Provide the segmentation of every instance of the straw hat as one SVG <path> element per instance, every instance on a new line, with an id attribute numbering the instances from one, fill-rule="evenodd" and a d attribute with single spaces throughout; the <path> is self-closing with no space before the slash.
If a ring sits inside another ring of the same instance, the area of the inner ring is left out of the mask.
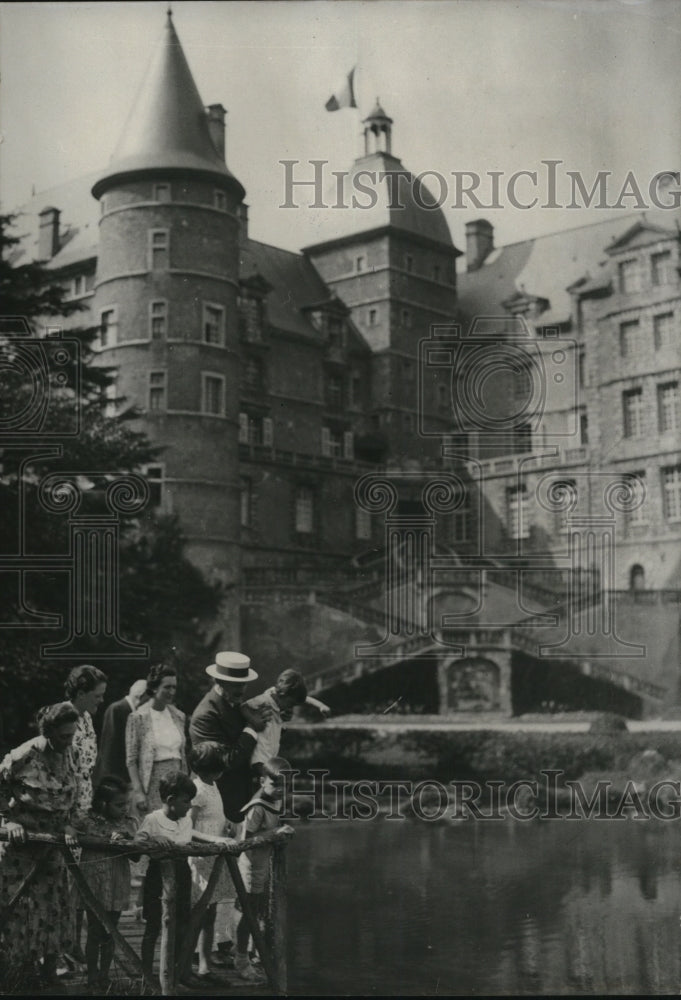
<path id="1" fill-rule="evenodd" d="M 250 668 L 250 657 L 237 652 L 225 651 L 216 654 L 215 663 L 210 665 L 205 669 L 208 675 L 221 682 L 245 683 L 259 678 L 257 672 Z"/>

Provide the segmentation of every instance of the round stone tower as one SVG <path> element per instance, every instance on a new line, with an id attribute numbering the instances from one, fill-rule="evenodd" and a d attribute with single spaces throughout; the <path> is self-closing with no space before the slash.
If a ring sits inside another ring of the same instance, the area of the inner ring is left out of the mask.
<path id="1" fill-rule="evenodd" d="M 203 106 L 169 13 L 164 33 L 108 169 L 91 190 L 101 205 L 100 236 L 94 312 L 100 327 L 100 363 L 118 369 L 116 395 L 140 409 L 142 427 L 163 452 L 148 473 L 155 505 L 180 516 L 191 560 L 210 578 L 236 584 L 239 574 L 238 363 L 238 325 L 237 320 L 239 207 L 246 192 L 226 166 L 224 155 L 224 110 L 221 105 Z M 235 607 L 225 608 L 223 641 L 238 642 L 238 614 Z"/>

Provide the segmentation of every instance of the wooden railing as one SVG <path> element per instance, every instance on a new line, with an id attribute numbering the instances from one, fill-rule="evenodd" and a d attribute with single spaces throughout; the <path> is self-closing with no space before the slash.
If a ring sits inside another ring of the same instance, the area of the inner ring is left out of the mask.
<path id="1" fill-rule="evenodd" d="M 285 996 L 287 988 L 286 938 L 286 846 L 294 832 L 289 826 L 238 841 L 219 844 L 199 842 L 163 848 L 146 841 L 121 840 L 113 842 L 105 838 L 83 835 L 78 836 L 78 846 L 116 855 L 143 854 L 160 861 L 162 876 L 162 921 L 159 972 L 161 996 L 177 996 L 177 979 L 190 970 L 192 957 L 203 917 L 212 899 L 222 868 L 226 864 L 251 935 L 274 995 Z M 0 927 L 16 904 L 40 875 L 49 856 L 56 850 L 62 853 L 85 905 L 111 935 L 121 963 L 132 976 L 140 979 L 152 994 L 159 995 L 159 990 L 146 974 L 141 959 L 111 920 L 87 882 L 64 839 L 51 834 L 31 833 L 28 829 L 25 833 L 26 843 L 37 845 L 35 862 L 11 899 L 0 913 Z M 192 910 L 189 927 L 183 928 L 184 942 L 177 955 L 176 887 L 175 860 L 193 856 L 216 858 L 206 889 Z M 266 927 L 264 936 L 244 885 L 237 862 L 238 855 L 266 845 L 272 846 Z M 9 840 L 6 830 L 0 828 L 0 842 Z"/>

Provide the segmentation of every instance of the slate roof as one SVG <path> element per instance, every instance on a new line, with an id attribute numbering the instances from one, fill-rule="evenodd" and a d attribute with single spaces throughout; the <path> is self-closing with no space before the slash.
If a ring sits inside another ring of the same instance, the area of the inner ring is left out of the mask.
<path id="1" fill-rule="evenodd" d="M 329 291 L 310 262 L 305 256 L 257 241 L 249 239 L 242 244 L 240 252 L 240 278 L 246 278 L 259 274 L 273 287 L 266 299 L 269 320 L 275 327 L 315 338 L 319 336 L 318 332 L 300 311 L 303 307 L 314 305 L 329 299 Z"/>
<path id="2" fill-rule="evenodd" d="M 141 88 L 105 174 L 94 186 L 93 192 L 97 198 L 108 185 L 127 174 L 161 170 L 167 172 L 192 170 L 211 175 L 218 181 L 228 180 L 239 186 L 243 198 L 244 190 L 230 172 L 211 139 L 206 112 L 176 32 L 169 11 L 162 39 L 157 48 Z"/>
<path id="3" fill-rule="evenodd" d="M 457 280 L 460 312 L 465 320 L 477 315 L 489 315 L 493 309 L 496 315 L 504 315 L 503 302 L 509 300 L 519 291 L 549 300 L 549 309 L 541 315 L 540 323 L 547 325 L 565 323 L 571 316 L 571 297 L 567 289 L 581 278 L 588 278 L 601 288 L 604 278 L 603 264 L 609 259 L 605 249 L 624 236 L 641 216 L 611 214 L 607 219 L 570 230 L 565 230 L 498 248 L 493 251 L 479 270 L 459 273 Z M 666 225 L 660 228 L 661 233 L 674 232 L 673 221 L 670 217 Z"/>

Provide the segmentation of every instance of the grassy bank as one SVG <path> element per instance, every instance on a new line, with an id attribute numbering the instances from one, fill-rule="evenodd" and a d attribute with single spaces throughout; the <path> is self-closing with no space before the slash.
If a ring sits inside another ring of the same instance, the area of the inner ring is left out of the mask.
<path id="1" fill-rule="evenodd" d="M 427 729 L 386 729 L 364 725 L 351 728 L 337 728 L 329 724 L 322 726 L 293 728 L 284 731 L 281 752 L 299 769 L 321 768 L 329 770 L 331 779 L 375 778 L 434 779 L 444 782 L 455 779 L 512 781 L 537 778 L 544 769 L 562 769 L 566 778 L 577 779 L 587 773 L 625 771 L 629 762 L 644 750 L 655 750 L 666 760 L 681 760 L 681 732 L 621 732 L 617 733 L 529 732 L 485 730 L 431 731 Z"/>

